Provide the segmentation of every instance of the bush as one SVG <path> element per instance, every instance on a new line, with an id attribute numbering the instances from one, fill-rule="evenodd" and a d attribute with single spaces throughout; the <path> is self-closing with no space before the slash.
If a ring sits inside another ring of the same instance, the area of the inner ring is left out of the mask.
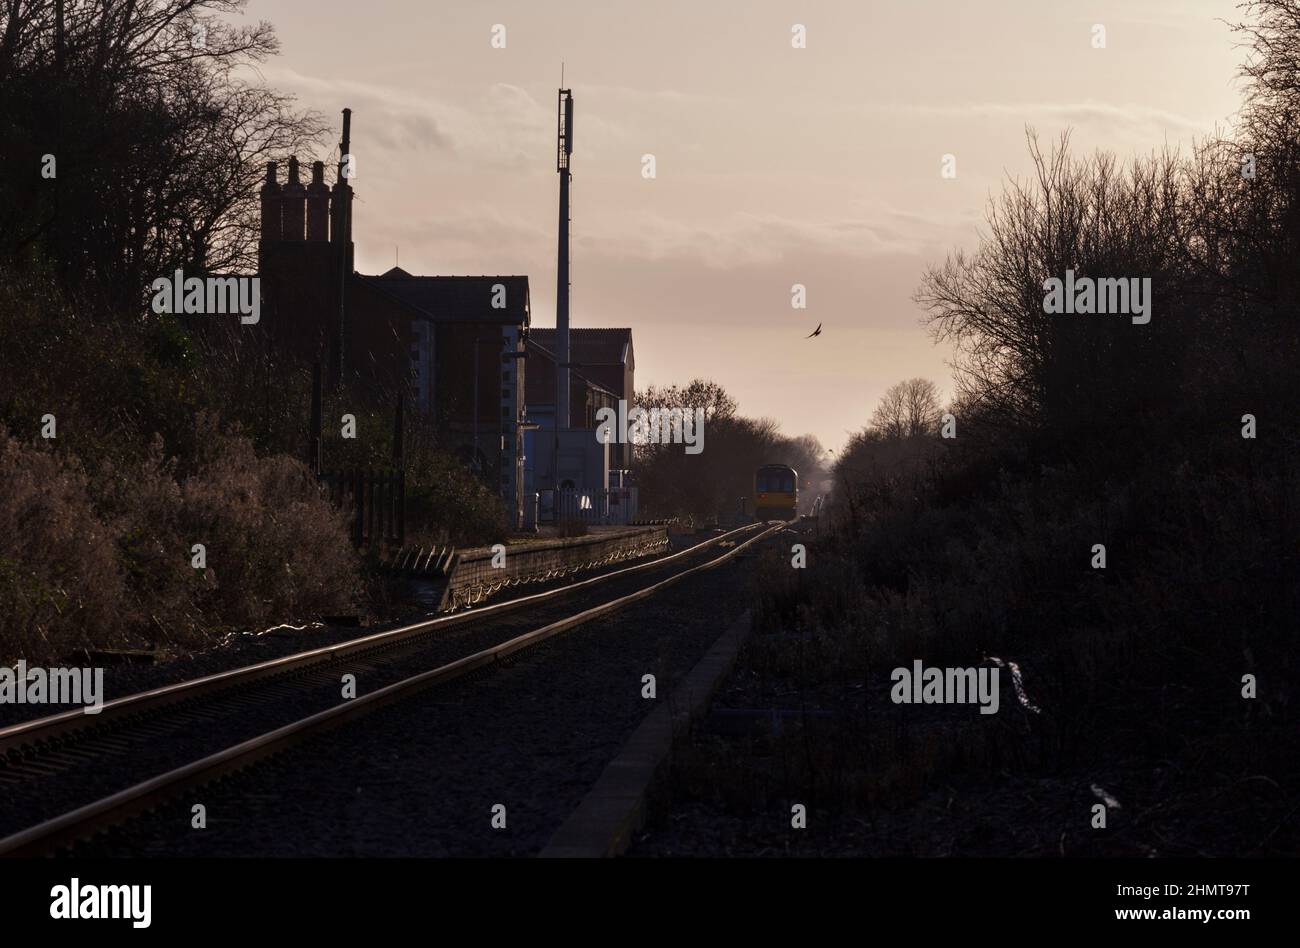
<path id="1" fill-rule="evenodd" d="M 216 433 L 209 417 L 198 422 L 206 448 L 193 473 L 177 481 L 174 462 L 164 459 L 159 439 L 142 462 L 104 462 L 95 478 L 88 477 L 76 459 L 39 444 L 23 444 L 0 430 L 0 477 L 8 487 L 0 499 L 0 654 L 51 661 L 85 649 L 127 645 L 186 647 L 202 645 L 228 629 L 254 628 L 302 617 L 346 611 L 360 590 L 360 564 L 348 541 L 344 515 L 330 505 L 305 464 L 284 456 L 258 457 L 246 437 Z M 191 565 L 193 543 L 205 545 L 206 569 Z"/>
<path id="2" fill-rule="evenodd" d="M 448 543 L 459 547 L 484 546 L 503 541 L 508 533 L 506 511 L 501 497 L 488 488 L 483 480 L 450 454 L 423 446 L 407 458 L 407 542 L 427 546 Z"/>
<path id="3" fill-rule="evenodd" d="M 359 591 L 359 561 L 349 543 L 345 515 L 328 503 L 307 465 L 286 456 L 258 457 L 247 438 L 229 435 L 216 438 L 196 473 L 181 485 L 180 535 L 172 538 L 187 554 L 191 543 L 203 543 L 206 549 L 204 584 L 199 598 L 204 614 L 217 616 L 228 626 L 261 626 L 300 616 L 345 611 Z"/>
<path id="4" fill-rule="evenodd" d="M 77 464 L 45 447 L 21 444 L 0 428 L 0 504 L 0 650 L 6 656 L 58 656 L 94 643 L 110 644 L 121 628 L 120 607 L 124 599 L 125 581 L 112 533 L 95 512 L 87 488 L 87 477 Z"/>

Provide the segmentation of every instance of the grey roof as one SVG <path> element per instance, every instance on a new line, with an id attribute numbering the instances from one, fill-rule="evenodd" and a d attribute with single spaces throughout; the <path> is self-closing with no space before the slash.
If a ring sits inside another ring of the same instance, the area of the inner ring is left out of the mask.
<path id="1" fill-rule="evenodd" d="M 529 323 L 529 286 L 527 276 L 508 275 L 494 276 L 415 276 L 395 266 L 380 276 L 355 274 L 356 279 L 428 317 L 433 321 L 505 323 L 525 325 Z M 505 288 L 505 308 L 497 309 L 492 306 L 498 283 Z"/>
<path id="2" fill-rule="evenodd" d="M 626 364 L 629 358 L 632 336 L 631 328 L 578 328 L 570 327 L 570 359 L 575 362 L 595 364 Z M 552 328 L 532 328 L 529 336 L 550 352 L 554 352 L 556 344 L 556 330 Z"/>

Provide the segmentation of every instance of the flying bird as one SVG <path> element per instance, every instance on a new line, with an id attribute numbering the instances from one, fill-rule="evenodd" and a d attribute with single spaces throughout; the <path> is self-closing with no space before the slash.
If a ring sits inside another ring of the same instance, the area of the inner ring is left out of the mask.
<path id="1" fill-rule="evenodd" d="M 819 336 L 821 332 L 822 326 L 820 322 L 815 330 L 806 338 L 811 338 L 815 336 Z"/>

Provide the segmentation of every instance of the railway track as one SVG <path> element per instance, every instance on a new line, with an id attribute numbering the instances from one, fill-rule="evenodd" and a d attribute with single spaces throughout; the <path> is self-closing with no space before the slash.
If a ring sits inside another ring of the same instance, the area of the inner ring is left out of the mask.
<path id="1" fill-rule="evenodd" d="M 21 822 L 0 824 L 0 856 L 35 855 L 53 851 L 148 809 L 178 793 L 243 768 L 321 732 L 370 713 L 425 689 L 490 667 L 546 639 L 655 594 L 686 577 L 717 566 L 781 528 L 782 524 L 751 524 L 678 553 L 550 591 L 451 616 L 438 618 L 107 702 L 99 716 L 68 712 L 0 729 L 0 796 Z M 355 675 L 357 697 L 341 698 L 339 684 L 344 674 Z"/>

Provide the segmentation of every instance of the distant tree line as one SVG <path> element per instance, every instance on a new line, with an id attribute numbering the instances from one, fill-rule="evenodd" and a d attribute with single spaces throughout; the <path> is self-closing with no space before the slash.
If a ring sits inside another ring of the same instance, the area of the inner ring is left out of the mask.
<path id="1" fill-rule="evenodd" d="M 759 466 L 769 463 L 789 464 L 799 472 L 801 490 L 805 491 L 804 506 L 810 505 L 824 475 L 824 448 L 812 434 L 791 438 L 782 434 L 776 421 L 766 418 L 754 419 L 740 415 L 738 403 L 716 382 L 697 378 L 685 385 L 655 386 L 636 394 L 635 405 L 645 409 L 680 409 L 684 412 L 704 411 L 704 451 L 694 455 L 686 453 L 681 444 L 644 444 L 635 448 L 634 474 L 642 514 L 649 517 L 677 517 L 697 523 L 708 523 L 753 513 L 753 474 Z"/>

